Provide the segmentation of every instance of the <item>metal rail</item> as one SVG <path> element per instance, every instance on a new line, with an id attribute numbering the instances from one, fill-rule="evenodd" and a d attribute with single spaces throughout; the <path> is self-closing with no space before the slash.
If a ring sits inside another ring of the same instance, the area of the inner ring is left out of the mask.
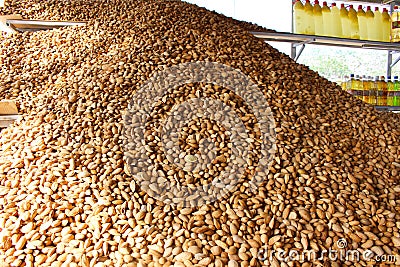
<path id="1" fill-rule="evenodd" d="M 400 52 L 400 43 L 383 42 L 360 40 L 341 38 L 320 36 L 297 34 L 278 32 L 251 32 L 254 36 L 261 39 L 265 41 L 282 42 L 287 42 L 293 44 L 294 54 L 292 52 L 292 58 L 298 59 L 300 57 L 301 53 L 304 48 L 301 48 L 300 52 L 297 52 L 297 47 L 300 46 L 302 47 L 306 44 L 310 44 L 330 46 L 357 48 L 380 50 L 395 52 Z"/>

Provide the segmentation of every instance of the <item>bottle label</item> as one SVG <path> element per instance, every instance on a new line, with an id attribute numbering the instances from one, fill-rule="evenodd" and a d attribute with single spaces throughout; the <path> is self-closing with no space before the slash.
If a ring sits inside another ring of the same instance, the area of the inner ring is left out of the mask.
<path id="1" fill-rule="evenodd" d="M 392 24 L 392 29 L 399 29 L 400 27 L 400 21 L 393 21 Z"/>

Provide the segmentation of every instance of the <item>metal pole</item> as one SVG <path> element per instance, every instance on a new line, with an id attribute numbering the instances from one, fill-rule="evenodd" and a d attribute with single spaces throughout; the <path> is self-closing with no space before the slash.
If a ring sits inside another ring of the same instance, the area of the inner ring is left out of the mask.
<path id="1" fill-rule="evenodd" d="M 387 77 L 392 76 L 392 62 L 393 60 L 392 51 L 388 51 L 387 69 Z"/>

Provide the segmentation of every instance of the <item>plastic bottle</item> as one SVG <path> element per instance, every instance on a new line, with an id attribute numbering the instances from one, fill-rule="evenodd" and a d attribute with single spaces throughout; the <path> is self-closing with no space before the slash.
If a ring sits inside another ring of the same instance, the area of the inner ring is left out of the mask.
<path id="1" fill-rule="evenodd" d="M 342 27 L 342 37 L 345 38 L 351 38 L 350 24 L 350 20 L 348 14 L 348 12 L 344 4 L 341 4 L 340 15 Z"/>
<path id="2" fill-rule="evenodd" d="M 310 0 L 306 0 L 306 2 L 304 6 L 305 21 L 306 21 L 304 30 L 304 34 L 310 35 L 314 35 L 315 33 L 315 25 L 313 13 L 313 7 L 310 2 Z"/>
<path id="3" fill-rule="evenodd" d="M 305 14 L 304 7 L 301 1 L 299 0 L 297 0 L 294 5 L 294 32 L 298 34 L 304 34 L 305 30 L 305 25 L 306 23 L 305 18 Z"/>
<path id="4" fill-rule="evenodd" d="M 366 18 L 366 14 L 364 10 L 363 9 L 362 5 L 359 5 L 357 13 L 358 20 L 359 26 L 360 39 L 365 40 L 369 39 L 368 38 L 367 22 Z"/>
<path id="5" fill-rule="evenodd" d="M 387 99 L 388 93 L 387 88 L 387 84 L 384 76 L 381 76 L 380 81 L 380 91 L 378 99 L 378 105 L 381 106 L 387 106 Z"/>
<path id="6" fill-rule="evenodd" d="M 380 89 L 380 83 L 379 76 L 376 76 L 374 80 L 374 85 L 372 91 L 370 95 L 371 104 L 375 106 L 379 105 L 378 104 L 378 100 Z"/>
<path id="7" fill-rule="evenodd" d="M 362 99 L 363 92 L 362 91 L 362 80 L 360 76 L 358 75 L 355 76 L 355 77 L 353 89 L 353 96 L 354 96 L 358 99 Z"/>
<path id="8" fill-rule="evenodd" d="M 353 5 L 350 5 L 349 12 L 350 28 L 351 34 L 351 38 L 354 39 L 360 39 L 359 26 L 357 14 L 356 10 L 353 7 Z"/>
<path id="9" fill-rule="evenodd" d="M 393 101 L 394 95 L 394 84 L 391 76 L 388 76 L 387 79 L 387 106 L 392 106 L 394 105 Z"/>
<path id="10" fill-rule="evenodd" d="M 343 75 L 341 86 L 342 90 L 347 90 L 347 86 L 349 81 L 349 77 L 350 76 L 346 75 L 344 77 Z"/>
<path id="11" fill-rule="evenodd" d="M 370 92 L 370 85 L 371 87 L 370 81 L 370 77 L 363 76 L 363 81 L 362 86 L 363 84 L 363 90 L 362 99 L 365 103 L 369 103 L 370 102 L 369 98 Z"/>
<path id="12" fill-rule="evenodd" d="M 375 102 L 375 88 L 374 90 L 375 86 L 374 78 L 373 76 L 369 76 L 369 81 L 370 79 L 369 85 L 370 83 L 369 88 L 370 88 L 369 95 L 369 101 L 368 103 L 372 105 L 373 105 L 377 104 Z"/>
<path id="13" fill-rule="evenodd" d="M 340 11 L 336 4 L 337 3 L 332 3 L 331 13 L 332 27 L 332 32 L 333 36 L 338 37 L 342 37 L 342 26 L 341 22 Z"/>
<path id="14" fill-rule="evenodd" d="M 352 95 L 354 95 L 355 87 L 356 87 L 355 80 L 355 76 L 356 75 L 352 74 L 351 73 L 350 78 L 347 84 L 347 92 Z"/>
<path id="15" fill-rule="evenodd" d="M 391 16 L 392 25 L 391 34 L 391 42 L 400 42 L 400 12 L 398 8 L 398 6 L 394 6 L 394 8 L 393 12 Z"/>
<path id="16" fill-rule="evenodd" d="M 315 35 L 319 35 L 320 36 L 324 34 L 323 17 L 322 13 L 322 9 L 320 5 L 318 0 L 316 0 L 313 8 L 313 12 L 315 27 Z"/>
<path id="17" fill-rule="evenodd" d="M 366 16 L 367 30 L 367 39 L 370 40 L 374 40 L 375 36 L 374 18 L 374 14 L 372 11 L 370 6 L 367 6 Z"/>
<path id="18" fill-rule="evenodd" d="M 330 8 L 327 6 L 327 2 L 323 2 L 322 10 L 323 24 L 323 28 L 324 34 L 322 35 L 329 36 L 333 36 L 333 32 L 332 27 L 333 29 L 332 20 L 332 16 Z"/>
<path id="19" fill-rule="evenodd" d="M 383 26 L 383 21 L 382 14 L 379 10 L 379 7 L 376 7 L 374 13 L 374 34 L 375 38 L 372 40 L 377 41 L 383 41 L 383 30 L 382 32 Z"/>
<path id="20" fill-rule="evenodd" d="M 396 76 L 394 78 L 394 90 L 393 105 L 397 107 L 399 107 L 400 105 L 400 87 L 399 78 L 400 77 Z"/>
<path id="21" fill-rule="evenodd" d="M 391 26 L 391 19 L 387 9 L 385 7 L 382 14 L 383 24 L 383 28 L 382 32 L 383 36 L 383 42 L 390 42 Z"/>

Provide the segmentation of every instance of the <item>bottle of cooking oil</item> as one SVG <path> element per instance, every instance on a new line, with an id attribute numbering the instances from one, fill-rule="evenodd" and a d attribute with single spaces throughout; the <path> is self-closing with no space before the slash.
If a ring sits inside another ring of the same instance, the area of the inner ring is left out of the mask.
<path id="1" fill-rule="evenodd" d="M 322 10 L 323 22 L 323 27 L 324 35 L 327 36 L 333 36 L 333 32 L 332 27 L 333 29 L 332 20 L 332 16 L 331 11 L 327 4 L 327 2 L 323 2 Z"/>
<path id="2" fill-rule="evenodd" d="M 342 37 L 345 38 L 351 38 L 350 24 L 349 15 L 348 17 L 348 12 L 344 4 L 341 4 L 340 15 L 341 22 L 342 28 Z"/>
<path id="3" fill-rule="evenodd" d="M 356 75 L 355 78 L 353 90 L 353 95 L 357 98 L 362 100 L 363 98 L 363 90 L 362 77 L 361 77 L 358 75 Z"/>
<path id="4" fill-rule="evenodd" d="M 381 76 L 380 79 L 380 92 L 378 98 L 378 105 L 381 106 L 386 106 L 387 104 L 387 84 L 384 76 Z"/>
<path id="5" fill-rule="evenodd" d="M 383 21 L 382 14 L 379 9 L 379 7 L 376 7 L 374 13 L 374 39 L 372 40 L 377 41 L 383 41 L 383 30 L 382 32 L 383 26 Z"/>
<path id="6" fill-rule="evenodd" d="M 400 87 L 399 78 L 400 77 L 396 76 L 394 78 L 394 93 L 393 102 L 393 106 L 399 107 L 400 105 Z"/>
<path id="7" fill-rule="evenodd" d="M 394 104 L 393 99 L 394 101 L 394 84 L 391 76 L 388 76 L 387 81 L 387 106 L 393 106 Z"/>
<path id="8" fill-rule="evenodd" d="M 375 78 L 373 84 L 372 89 L 370 93 L 370 100 L 372 105 L 377 106 L 378 104 L 378 99 L 380 88 L 380 81 L 379 76 L 375 76 Z"/>
<path id="9" fill-rule="evenodd" d="M 398 6 L 394 6 L 394 8 L 393 12 L 391 16 L 392 25 L 391 34 L 391 42 L 400 42 L 400 12 Z"/>
<path id="10" fill-rule="evenodd" d="M 315 25 L 313 13 L 313 7 L 310 2 L 310 0 L 306 0 L 306 2 L 304 6 L 305 16 L 305 22 L 306 20 L 305 27 L 305 34 L 310 35 L 314 35 L 315 33 Z"/>
<path id="11" fill-rule="evenodd" d="M 338 37 L 342 37 L 342 26 L 341 22 L 340 11 L 336 4 L 337 3 L 332 3 L 331 13 L 332 27 L 332 32 L 333 36 Z"/>
<path id="12" fill-rule="evenodd" d="M 363 86 L 363 96 L 362 100 L 366 103 L 368 103 L 370 102 L 369 98 L 370 92 L 370 77 L 368 77 L 364 75 L 363 78 L 362 84 Z"/>
<path id="13" fill-rule="evenodd" d="M 369 101 L 368 103 L 372 105 L 376 105 L 375 99 L 376 93 L 375 88 L 375 84 L 374 77 L 372 76 L 369 77 L 370 81 L 370 87 L 369 85 L 370 89 L 369 96 Z"/>
<path id="14" fill-rule="evenodd" d="M 316 0 L 314 4 L 313 11 L 314 20 L 315 26 L 315 35 L 317 35 L 322 36 L 324 33 L 323 18 L 321 5 L 320 7 L 319 2 L 320 1 Z"/>
<path id="15" fill-rule="evenodd" d="M 383 23 L 383 28 L 382 32 L 383 36 L 383 41 L 386 42 L 390 42 L 391 26 L 391 19 L 387 9 L 385 8 L 383 11 L 382 15 Z"/>
<path id="16" fill-rule="evenodd" d="M 357 14 L 357 12 L 353 7 L 353 5 L 350 5 L 349 10 L 350 28 L 351 34 L 351 38 L 354 39 L 360 39 L 359 26 Z"/>
<path id="17" fill-rule="evenodd" d="M 363 9 L 362 5 L 359 5 L 357 13 L 358 20 L 359 26 L 360 39 L 365 40 L 369 39 L 368 38 L 368 32 L 367 27 L 366 14 L 364 10 Z"/>
<path id="18" fill-rule="evenodd" d="M 342 79 L 341 86 L 342 90 L 347 90 L 347 85 L 349 81 L 349 77 L 348 75 L 344 75 Z"/>
<path id="19" fill-rule="evenodd" d="M 294 32 L 298 34 L 304 34 L 305 30 L 305 23 L 306 25 L 305 19 L 305 15 L 304 6 L 301 1 L 302 0 L 297 0 L 294 5 Z"/>
<path id="20" fill-rule="evenodd" d="M 374 14 L 371 9 L 371 6 L 367 6 L 366 17 L 367 35 L 367 40 L 373 40 L 375 36 L 374 30 L 375 32 L 374 21 Z"/>
<path id="21" fill-rule="evenodd" d="M 355 74 L 351 74 L 350 77 L 350 78 L 347 84 L 347 92 L 352 95 L 354 95 L 355 91 L 354 93 L 356 85 Z"/>

